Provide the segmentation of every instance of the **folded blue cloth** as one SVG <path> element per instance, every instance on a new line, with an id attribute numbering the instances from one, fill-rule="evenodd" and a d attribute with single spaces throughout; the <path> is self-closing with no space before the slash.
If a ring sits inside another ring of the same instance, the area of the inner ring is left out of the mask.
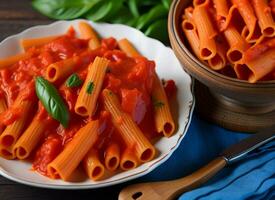
<path id="1" fill-rule="evenodd" d="M 201 199 L 205 200 L 209 199 L 213 200 L 232 199 L 236 200 L 249 199 L 275 199 L 275 140 L 261 147 L 249 155 L 244 159 L 236 163 L 231 165 L 223 170 L 212 179 L 201 187 L 199 188 L 183 194 L 178 198 L 181 200 L 186 200 Z M 178 178 L 185 176 L 191 173 L 209 162 L 220 154 L 227 147 L 245 138 L 250 136 L 250 134 L 239 133 L 226 130 L 218 126 L 206 122 L 198 117 L 196 112 L 193 117 L 192 122 L 186 136 L 179 147 L 169 159 L 169 160 L 149 174 L 139 180 L 142 181 L 166 180 Z"/>

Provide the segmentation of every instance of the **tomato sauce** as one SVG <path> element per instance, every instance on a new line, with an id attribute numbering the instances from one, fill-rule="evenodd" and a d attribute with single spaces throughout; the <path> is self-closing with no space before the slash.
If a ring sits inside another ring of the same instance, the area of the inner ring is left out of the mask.
<path id="1" fill-rule="evenodd" d="M 84 81 L 86 77 L 88 65 L 94 60 L 96 56 L 101 56 L 109 59 L 110 63 L 103 84 L 103 88 L 108 88 L 118 95 L 121 102 L 122 108 L 125 112 L 129 113 L 147 137 L 152 139 L 157 135 L 153 124 L 152 104 L 150 95 L 153 88 L 153 76 L 155 68 L 155 63 L 143 57 L 130 58 L 124 53 L 118 49 L 117 41 L 113 38 L 102 39 L 101 47 L 95 50 L 88 50 L 88 41 L 76 38 L 72 28 L 66 34 L 47 44 L 38 48 L 31 47 L 27 52 L 32 55 L 29 59 L 22 60 L 11 67 L 0 71 L 0 95 L 6 97 L 9 108 L 7 113 L 0 117 L 4 124 L 9 124 L 16 120 L 21 114 L 20 107 L 12 106 L 18 97 L 25 99 L 37 99 L 35 93 L 34 78 L 37 76 L 45 76 L 46 69 L 50 64 L 76 56 L 80 56 L 75 73 Z M 86 118 L 76 115 L 74 111 L 75 104 L 81 88 L 81 86 L 71 88 L 66 86 L 65 80 L 55 85 L 68 107 L 70 114 L 69 126 L 66 129 L 50 117 L 45 109 L 39 101 L 37 106 L 38 110 L 35 116 L 43 123 L 47 123 L 47 129 L 41 142 L 41 145 L 37 147 L 34 154 L 33 169 L 47 177 L 47 166 L 62 150 L 72 139 L 77 131 L 92 119 L 100 119 L 100 137 L 95 146 L 104 155 L 104 148 L 111 142 L 116 142 L 123 148 L 123 141 L 119 137 L 110 121 L 110 114 L 104 110 L 102 100 L 99 97 L 96 114 L 91 118 Z M 174 87 L 173 83 L 168 82 L 168 91 L 173 91 Z"/>

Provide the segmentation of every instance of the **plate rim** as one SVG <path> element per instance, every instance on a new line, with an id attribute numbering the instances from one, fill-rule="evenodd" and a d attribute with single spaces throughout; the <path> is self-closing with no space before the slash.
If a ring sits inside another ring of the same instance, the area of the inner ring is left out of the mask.
<path id="1" fill-rule="evenodd" d="M 55 184 L 39 183 L 24 179 L 7 171 L 0 166 L 0 175 L 10 180 L 26 185 L 41 188 L 70 190 L 87 189 L 92 189 L 101 188 L 123 183 L 132 180 L 136 179 L 145 175 L 151 172 L 169 159 L 178 147 L 185 136 L 188 130 L 192 120 L 192 117 L 195 105 L 194 86 L 194 79 L 184 70 L 186 74 L 190 77 L 190 86 L 189 84 L 192 99 L 188 103 L 188 108 L 189 112 L 187 117 L 187 121 L 184 127 L 177 140 L 175 145 L 170 148 L 169 152 L 160 159 L 152 163 L 145 169 L 134 174 L 129 175 L 118 179 L 107 182 L 97 182 L 97 184 L 83 185 L 78 185 L 71 182 L 67 185 Z M 11 39 L 16 39 L 27 32 L 31 31 L 33 29 L 37 29 L 45 27 L 54 26 L 64 23 L 72 23 L 80 21 L 85 21 L 92 24 L 101 25 L 122 26 L 125 28 L 130 29 L 141 34 L 149 40 L 159 43 L 162 47 L 168 49 L 166 50 L 172 51 L 176 59 L 177 58 L 173 51 L 170 47 L 165 46 L 164 44 L 157 40 L 153 38 L 147 36 L 139 30 L 132 27 L 121 24 L 113 24 L 101 22 L 99 23 L 88 20 L 82 19 L 77 19 L 75 20 L 59 20 L 49 24 L 43 25 L 36 25 L 28 28 L 18 33 L 9 36 L 0 42 L 0 45 Z M 161 162 L 158 165 L 157 162 Z M 182 64 L 179 62 L 180 66 Z"/>

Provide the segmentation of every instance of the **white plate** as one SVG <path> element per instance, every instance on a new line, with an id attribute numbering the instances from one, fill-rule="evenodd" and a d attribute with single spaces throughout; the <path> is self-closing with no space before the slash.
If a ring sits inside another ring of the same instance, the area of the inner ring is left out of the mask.
<path id="1" fill-rule="evenodd" d="M 159 41 L 147 37 L 141 32 L 133 28 L 124 25 L 89 22 L 102 37 L 109 37 L 111 36 L 117 39 L 128 38 L 141 53 L 148 58 L 155 61 L 157 72 L 161 78 L 170 79 L 175 80 L 178 90 L 177 96 L 179 105 L 178 111 L 179 115 L 178 121 L 179 127 L 177 132 L 172 137 L 160 139 L 155 145 L 159 152 L 159 155 L 153 160 L 147 163 L 141 165 L 135 169 L 128 171 L 118 173 L 107 179 L 95 182 L 90 180 L 78 183 L 65 182 L 61 180 L 52 180 L 37 173 L 30 170 L 31 168 L 31 164 L 27 162 L 15 160 L 10 161 L 0 158 L 0 174 L 9 179 L 25 184 L 33 186 L 58 189 L 79 189 L 96 188 L 108 186 L 124 182 L 136 178 L 140 177 L 150 172 L 168 159 L 179 145 L 186 133 L 190 123 L 194 106 L 194 98 L 192 92 L 193 84 L 190 77 L 182 68 L 179 62 L 171 49 L 165 46 Z M 19 41 L 20 38 L 30 38 L 61 34 L 65 32 L 70 26 L 74 26 L 77 31 L 77 25 L 80 20 L 75 20 L 73 21 L 59 21 L 49 25 L 36 26 L 28 29 L 19 34 L 9 37 L 0 43 L 0 58 L 16 54 L 20 52 Z"/>

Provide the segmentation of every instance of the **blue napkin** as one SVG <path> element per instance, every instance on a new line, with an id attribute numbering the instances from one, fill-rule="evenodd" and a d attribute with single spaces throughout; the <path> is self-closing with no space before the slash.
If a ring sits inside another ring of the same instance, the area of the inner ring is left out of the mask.
<path id="1" fill-rule="evenodd" d="M 258 149 L 249 155 L 244 159 L 226 168 L 201 187 L 192 191 L 182 194 L 179 198 L 179 200 L 186 200 L 201 199 L 205 200 L 209 199 L 213 200 L 232 199 L 236 200 L 249 199 L 275 199 L 275 140 Z M 206 122 L 198 117 L 196 113 L 193 116 L 192 122 L 186 136 L 179 147 L 169 159 L 169 160 L 149 174 L 139 180 L 142 181 L 149 181 L 166 180 L 178 178 L 185 176 L 200 168 L 216 157 L 227 147 L 245 138 L 250 136 L 250 134 L 240 133 L 229 131 L 218 126 Z"/>

